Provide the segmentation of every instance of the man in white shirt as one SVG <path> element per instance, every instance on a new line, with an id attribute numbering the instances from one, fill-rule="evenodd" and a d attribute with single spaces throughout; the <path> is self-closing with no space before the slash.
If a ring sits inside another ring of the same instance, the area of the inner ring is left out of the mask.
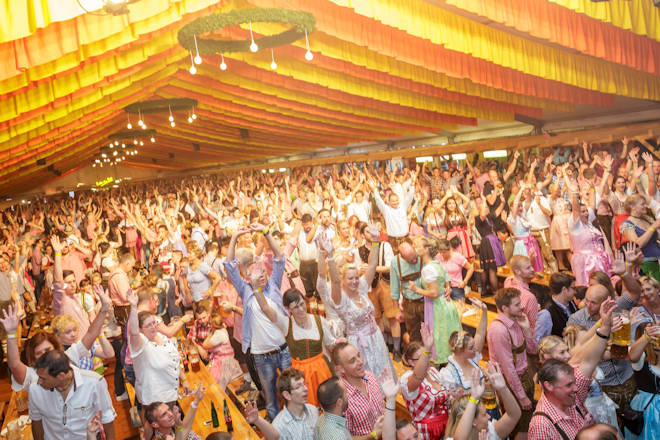
<path id="1" fill-rule="evenodd" d="M 401 202 L 399 196 L 394 192 L 389 195 L 387 205 L 382 199 L 376 187 L 376 183 L 370 180 L 369 185 L 373 193 L 376 203 L 384 218 L 389 241 L 394 252 L 398 254 L 399 245 L 402 243 L 409 232 L 409 225 L 407 217 L 407 211 L 412 204 L 414 199 L 414 185 L 411 185 Z M 413 172 L 411 178 L 414 182 L 417 173 Z"/>
<path id="2" fill-rule="evenodd" d="M 278 431 L 280 440 L 312 440 L 315 426 L 318 419 L 318 409 L 314 406 L 307 403 L 308 391 L 305 381 L 303 372 L 294 368 L 288 368 L 281 373 L 277 380 L 277 384 L 278 392 L 286 403 L 285 407 L 277 416 L 273 421 L 272 425 Z"/>
<path id="3" fill-rule="evenodd" d="M 348 206 L 347 219 L 354 215 L 362 222 L 368 223 L 371 215 L 371 204 L 364 198 L 364 194 L 362 190 L 357 190 L 354 195 L 354 199 Z"/>
<path id="4" fill-rule="evenodd" d="M 527 218 L 530 224 L 532 234 L 539 245 L 544 263 L 544 267 L 549 268 L 554 272 L 558 271 L 557 263 L 554 257 L 550 243 L 550 223 L 551 209 L 549 200 L 538 191 L 534 194 L 527 210 Z"/>
<path id="5" fill-rule="evenodd" d="M 70 365 L 69 359 L 63 351 L 53 350 L 38 359 L 35 367 L 40 380 L 29 386 L 29 413 L 32 420 L 32 435 L 35 440 L 53 439 L 82 440 L 87 439 L 87 424 L 95 414 L 101 411 L 101 420 L 106 439 L 111 440 L 115 439 L 113 422 L 116 416 L 106 383 L 102 376 L 90 371 L 81 370 Z"/>
<path id="6" fill-rule="evenodd" d="M 311 215 L 306 213 L 302 217 L 300 226 L 296 225 L 296 229 L 294 231 L 294 235 L 297 240 L 297 246 L 300 263 L 299 272 L 305 288 L 305 293 L 308 298 L 312 297 L 316 292 L 316 281 L 318 274 L 317 258 L 318 256 L 316 244 L 312 240 L 308 240 L 308 236 L 313 227 L 313 220 Z"/>

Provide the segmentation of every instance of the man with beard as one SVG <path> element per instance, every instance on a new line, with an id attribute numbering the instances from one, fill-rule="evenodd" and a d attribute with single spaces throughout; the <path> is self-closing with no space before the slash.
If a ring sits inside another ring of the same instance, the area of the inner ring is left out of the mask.
<path id="1" fill-rule="evenodd" d="M 391 298 L 398 302 L 403 295 L 402 303 L 403 313 L 409 341 L 421 341 L 420 327 L 424 316 L 424 297 L 410 290 L 408 281 L 414 281 L 417 286 L 421 288 L 421 274 L 422 262 L 415 251 L 414 247 L 408 242 L 403 242 L 399 247 L 399 254 L 392 258 L 390 265 L 390 278 Z"/>

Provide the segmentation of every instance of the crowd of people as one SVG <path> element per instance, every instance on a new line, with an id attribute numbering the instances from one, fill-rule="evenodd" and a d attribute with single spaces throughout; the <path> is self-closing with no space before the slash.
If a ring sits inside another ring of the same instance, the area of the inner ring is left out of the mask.
<path id="1" fill-rule="evenodd" d="M 276 173 L 255 171 L 136 183 L 104 191 L 84 191 L 68 197 L 36 198 L 3 210 L 0 243 L 0 323 L 13 390 L 27 390 L 34 439 L 115 438 L 113 402 L 128 400 L 127 381 L 133 388 L 145 439 L 197 439 L 192 423 L 205 389 L 190 390 L 185 373 L 189 359 L 200 359 L 223 390 L 230 383 L 240 384 L 235 394 L 248 396 L 244 416 L 266 439 L 457 439 L 657 439 L 660 432 L 660 366 L 660 197 L 660 159 L 624 138 L 620 143 L 510 152 L 508 158 L 488 161 L 478 156 L 458 161 L 443 156 L 427 162 L 396 160 L 298 168 Z M 196 396 L 185 415 L 177 402 L 182 394 Z M 34 322 L 53 311 L 48 329 L 35 330 Z M 103 371 L 114 363 L 112 400 Z M 410 418 L 396 418 L 399 393 Z M 477 315 L 476 329 L 462 325 L 462 317 Z M 492 296 L 497 315 L 489 320 L 486 301 Z"/>

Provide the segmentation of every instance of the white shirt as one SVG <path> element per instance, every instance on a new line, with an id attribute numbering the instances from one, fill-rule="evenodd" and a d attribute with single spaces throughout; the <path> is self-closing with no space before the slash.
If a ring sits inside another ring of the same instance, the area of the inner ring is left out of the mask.
<path id="1" fill-rule="evenodd" d="M 180 358 L 177 345 L 174 339 L 167 338 L 161 334 L 160 337 L 166 340 L 165 344 L 159 345 L 148 340 L 142 333 L 137 336 L 142 339 L 143 345 L 137 352 L 131 352 L 136 378 L 135 394 L 142 405 L 146 405 L 156 402 L 172 402 L 178 400 Z"/>
<path id="2" fill-rule="evenodd" d="M 292 323 L 293 339 L 296 340 L 319 340 L 319 332 L 315 320 L 312 315 L 308 315 L 311 325 L 309 330 L 299 326 L 293 318 Z M 321 325 L 324 335 L 322 343 L 328 347 L 336 341 L 324 317 L 320 317 Z M 277 326 L 285 337 L 287 336 L 289 325 L 289 318 L 285 316 L 276 310 L 277 316 Z"/>
<path id="3" fill-rule="evenodd" d="M 257 301 L 255 300 L 248 303 L 252 313 L 252 328 L 251 353 L 254 355 L 267 353 L 277 349 L 286 342 L 280 330 L 262 311 Z M 269 298 L 265 298 L 273 309 L 277 307 Z"/>
<path id="4" fill-rule="evenodd" d="M 550 227 L 550 220 L 548 216 L 543 212 L 541 208 L 537 202 L 536 198 L 530 203 L 530 207 L 527 211 L 526 216 L 532 230 L 546 229 Z M 551 211 L 550 204 L 546 197 L 540 196 L 540 205 L 548 211 Z"/>
<path id="5" fill-rule="evenodd" d="M 88 422 L 96 412 L 101 411 L 101 423 L 105 424 L 113 421 L 116 417 L 116 413 L 113 407 L 106 383 L 103 377 L 96 373 L 72 367 L 74 378 L 74 385 L 69 391 L 65 401 L 60 392 L 48 390 L 35 383 L 31 384 L 29 391 L 29 410 L 30 418 L 34 421 L 42 421 L 45 439 L 85 440 Z"/>
<path id="6" fill-rule="evenodd" d="M 306 238 L 308 233 L 301 229 L 298 238 L 298 243 L 297 243 L 299 254 L 300 260 L 305 261 L 312 260 L 316 260 L 318 255 L 317 247 L 314 241 L 308 243 Z"/>
<path id="7" fill-rule="evenodd" d="M 414 195 L 414 187 L 407 193 L 405 197 L 401 198 L 398 207 L 395 209 L 385 203 L 382 199 L 377 190 L 373 193 L 378 207 L 383 215 L 386 226 L 387 234 L 392 237 L 404 237 L 408 235 L 409 229 L 409 225 L 407 217 L 407 211 L 413 201 Z"/>
<path id="8" fill-rule="evenodd" d="M 355 202 L 350 203 L 348 209 L 348 216 L 349 218 L 353 215 L 357 216 L 360 221 L 367 223 L 369 222 L 371 211 L 371 206 L 368 201 L 363 199 L 363 201 L 359 203 Z"/>
<path id="9" fill-rule="evenodd" d="M 81 358 L 91 356 L 90 351 L 83 345 L 81 341 L 78 341 L 65 350 L 65 353 L 73 365 L 79 365 Z M 36 384 L 39 378 L 35 369 L 30 366 L 26 367 L 26 372 L 24 380 L 21 385 L 12 375 L 11 380 L 11 389 L 18 392 L 24 389 L 28 389 L 31 384 Z"/>

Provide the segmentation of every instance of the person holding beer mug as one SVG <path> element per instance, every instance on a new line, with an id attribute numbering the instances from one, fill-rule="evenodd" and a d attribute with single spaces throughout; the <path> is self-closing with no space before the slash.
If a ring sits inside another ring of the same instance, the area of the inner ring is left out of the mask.
<path id="1" fill-rule="evenodd" d="M 495 421 L 491 420 L 490 416 L 486 411 L 484 402 L 480 402 L 484 396 L 486 388 L 485 379 L 479 370 L 473 370 L 471 380 L 472 386 L 470 396 L 464 396 L 453 404 L 449 418 L 445 439 L 462 440 L 475 439 L 480 434 L 484 431 L 488 432 L 487 440 L 494 440 L 507 438 L 516 425 L 521 415 L 521 410 L 516 399 L 507 385 L 503 375 L 496 363 L 489 363 L 485 374 L 495 390 L 500 394 L 505 411 L 504 415 L 500 419 Z"/>
<path id="2" fill-rule="evenodd" d="M 655 323 L 644 322 L 637 327 L 635 343 L 630 347 L 629 354 L 638 388 L 638 392 L 630 404 L 631 409 L 644 412 L 644 427 L 640 439 L 647 440 L 660 438 L 660 424 L 658 420 L 658 414 L 660 414 L 660 399 L 657 395 L 660 391 L 660 324 L 657 320 Z"/>

